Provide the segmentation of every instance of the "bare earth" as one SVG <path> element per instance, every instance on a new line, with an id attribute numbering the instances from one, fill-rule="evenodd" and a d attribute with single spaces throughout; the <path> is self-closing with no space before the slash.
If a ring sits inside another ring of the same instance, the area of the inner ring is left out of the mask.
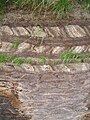
<path id="1" fill-rule="evenodd" d="M 81 120 L 81 117 L 85 114 L 89 113 L 90 107 L 90 92 L 89 94 L 90 88 L 90 72 L 79 73 L 77 74 L 57 73 L 58 72 L 53 73 L 33 74 L 23 73 L 15 71 L 11 71 L 7 70 L 9 71 L 2 71 L 0 77 L 1 80 L 0 85 L 0 92 L 1 96 L 0 98 L 1 104 L 0 119 L 3 120 L 3 116 L 5 120 L 12 120 L 12 118 L 16 120 L 22 120 L 20 119 L 31 120 L 61 120 Z M 24 117 L 18 117 L 18 113 L 24 115 Z M 87 118 L 82 120 L 89 120 L 90 118 L 90 113 Z M 18 96 L 14 95 L 18 93 Z M 25 119 L 25 116 L 27 116 L 27 119 Z M 16 110 L 14 109 L 19 108 Z"/>

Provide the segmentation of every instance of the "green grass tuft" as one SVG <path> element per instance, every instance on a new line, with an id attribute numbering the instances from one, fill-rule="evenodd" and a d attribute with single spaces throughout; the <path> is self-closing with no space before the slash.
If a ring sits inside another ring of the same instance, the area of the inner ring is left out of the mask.
<path id="1" fill-rule="evenodd" d="M 13 46 L 11 46 L 15 49 L 18 47 L 21 42 L 21 41 L 17 39 L 13 41 Z"/>
<path id="2" fill-rule="evenodd" d="M 8 5 L 13 5 L 19 8 L 25 8 L 23 7 L 27 8 L 33 12 L 31 13 L 37 13 L 35 14 L 39 13 L 43 13 L 41 12 L 45 13 L 44 15 L 47 13 L 45 12 L 49 12 L 49 11 L 55 14 L 56 14 L 57 17 L 61 16 L 60 17 L 66 16 L 69 12 L 73 10 L 73 7 L 77 7 L 77 5 L 82 6 L 82 8 L 88 10 L 86 9 L 90 9 L 90 0 L 0 0 L 0 13 L 3 13 L 4 9 L 6 6 L 6 5 L 10 4 Z"/>
<path id="3" fill-rule="evenodd" d="M 66 15 L 66 14 L 72 10 L 73 6 L 72 2 L 69 0 L 58 0 L 54 3 L 53 8 L 54 13 L 58 14 L 56 15 L 60 17 L 61 16 L 62 17 Z"/>
<path id="4" fill-rule="evenodd" d="M 17 65 L 22 65 L 20 64 L 25 63 L 25 59 L 20 57 L 16 57 L 13 61 L 13 63 Z"/>
<path id="5" fill-rule="evenodd" d="M 68 63 L 79 62 L 83 62 L 85 58 L 85 56 L 80 53 L 76 53 L 70 52 L 66 51 L 68 52 L 64 52 L 61 56 L 61 59 L 62 63 Z"/>
<path id="6" fill-rule="evenodd" d="M 39 64 L 44 65 L 46 62 L 46 58 L 42 55 L 40 56 L 39 56 L 38 60 L 39 58 Z"/>
<path id="7" fill-rule="evenodd" d="M 15 56 L 11 55 L 8 55 L 0 54 L 0 63 L 12 62 L 13 59 L 14 61 Z"/>
<path id="8" fill-rule="evenodd" d="M 86 10 L 90 9 L 90 0 L 82 0 L 82 7 Z"/>

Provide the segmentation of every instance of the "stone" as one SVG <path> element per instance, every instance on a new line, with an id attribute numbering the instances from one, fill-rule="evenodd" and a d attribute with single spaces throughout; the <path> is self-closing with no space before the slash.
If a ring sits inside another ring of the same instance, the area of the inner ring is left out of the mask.
<path id="1" fill-rule="evenodd" d="M 60 31 L 59 27 L 50 27 L 51 30 L 53 30 L 54 37 L 59 37 L 60 35 Z"/>
<path id="2" fill-rule="evenodd" d="M 0 29 L 1 31 L 8 35 L 13 35 L 13 33 L 11 29 L 7 26 L 2 26 Z"/>
<path id="3" fill-rule="evenodd" d="M 86 46 L 84 45 L 82 46 L 75 46 L 70 49 L 70 51 L 78 53 L 84 52 L 86 50 Z"/>
<path id="4" fill-rule="evenodd" d="M 30 48 L 30 44 L 28 43 L 22 42 L 24 43 L 19 44 L 18 48 L 17 49 L 16 53 L 21 53 Z"/>
<path id="5" fill-rule="evenodd" d="M 17 30 L 15 29 L 17 28 L 11 28 L 14 34 L 14 36 L 19 36 L 19 34 Z"/>
<path id="6" fill-rule="evenodd" d="M 29 32 L 23 27 L 16 27 L 16 29 L 20 32 L 18 33 L 22 36 L 29 36 Z"/>
<path id="7" fill-rule="evenodd" d="M 0 52 L 11 52 L 13 44 L 9 42 L 2 42 L 2 45 L 0 49 Z"/>
<path id="8" fill-rule="evenodd" d="M 88 63 L 72 63 L 74 64 L 69 64 L 67 65 L 70 70 L 70 73 L 75 73 L 88 71 Z"/>
<path id="9" fill-rule="evenodd" d="M 12 66 L 6 65 L 2 65 L 2 69 L 5 71 L 10 72 L 14 71 L 14 67 Z"/>
<path id="10" fill-rule="evenodd" d="M 54 37 L 54 35 L 49 28 L 50 27 L 45 27 L 44 31 L 45 29 L 45 33 L 47 33 L 47 36 L 50 37 Z"/>
<path id="11" fill-rule="evenodd" d="M 35 71 L 35 72 L 40 73 L 40 70 L 38 66 L 34 65 L 33 66 L 33 67 Z"/>
<path id="12" fill-rule="evenodd" d="M 60 27 L 45 27 L 45 31 L 48 35 L 50 37 L 59 37 L 60 36 L 60 32 L 61 32 L 59 28 Z"/>
<path id="13" fill-rule="evenodd" d="M 43 30 L 43 29 L 38 26 L 34 27 L 33 28 L 33 35 L 31 36 L 35 37 L 39 37 L 43 38 L 46 37 L 46 34 Z"/>
<path id="14" fill-rule="evenodd" d="M 33 35 L 32 27 L 26 27 L 26 29 L 29 33 L 30 36 L 34 36 Z"/>
<path id="15" fill-rule="evenodd" d="M 50 72 L 53 71 L 51 66 L 49 65 L 42 65 L 41 67 L 40 65 L 40 70 L 43 72 L 48 72 L 46 71 Z"/>
<path id="16" fill-rule="evenodd" d="M 90 52 L 90 45 L 87 46 L 87 51 Z"/>
<path id="17" fill-rule="evenodd" d="M 83 28 L 78 25 L 67 25 L 69 26 L 65 26 L 65 28 L 69 36 L 74 38 L 75 37 L 85 37 L 86 35 L 86 33 Z"/>
<path id="18" fill-rule="evenodd" d="M 61 64 L 53 66 L 54 70 L 58 72 L 70 72 L 70 68 L 64 64 Z"/>
<path id="19" fill-rule="evenodd" d="M 60 34 L 61 38 L 67 38 L 67 35 L 63 26 L 62 28 L 61 26 L 60 30 Z"/>
<path id="20" fill-rule="evenodd" d="M 36 47 L 35 45 L 33 52 L 42 53 L 47 49 L 48 49 L 48 45 L 47 47 L 43 46 Z"/>
<path id="21" fill-rule="evenodd" d="M 44 29 L 47 34 L 48 37 L 59 37 L 66 38 L 66 34 L 63 27 L 59 28 L 60 27 L 45 27 Z"/>
<path id="22" fill-rule="evenodd" d="M 15 70 L 20 72 L 24 72 L 24 69 L 20 66 L 14 65 Z"/>
<path id="23" fill-rule="evenodd" d="M 34 72 L 34 70 L 33 66 L 29 64 L 24 63 L 20 66 L 27 72 Z"/>
<path id="24" fill-rule="evenodd" d="M 58 72 L 66 72 L 69 73 L 67 72 L 72 73 L 76 73 L 88 71 L 88 63 L 80 63 L 76 64 L 78 63 L 75 63 L 71 64 L 66 64 L 68 65 L 62 64 L 54 66 L 54 70 Z"/>
<path id="25" fill-rule="evenodd" d="M 13 27 L 12 30 L 15 36 L 30 36 L 29 32 L 27 31 L 28 30 L 23 27 Z"/>
<path id="26" fill-rule="evenodd" d="M 54 47 L 52 51 L 52 54 L 58 54 L 62 52 L 64 52 L 65 48 L 66 47 L 62 47 L 56 46 L 58 47 Z"/>
<path id="27" fill-rule="evenodd" d="M 85 26 L 84 27 L 84 28 L 88 35 L 90 36 L 90 32 L 88 28 Z"/>

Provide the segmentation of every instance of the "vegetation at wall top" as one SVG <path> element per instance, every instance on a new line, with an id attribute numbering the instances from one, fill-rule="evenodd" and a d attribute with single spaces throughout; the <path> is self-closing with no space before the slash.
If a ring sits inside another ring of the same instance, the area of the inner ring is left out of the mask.
<path id="1" fill-rule="evenodd" d="M 86 9 L 90 9 L 90 0 L 0 0 L 0 13 L 2 13 L 8 5 L 13 5 L 19 8 L 25 8 L 25 7 L 30 9 L 32 12 L 33 13 L 37 12 L 39 13 L 43 12 L 45 15 L 48 11 L 52 12 L 52 13 L 57 15 L 57 17 L 61 16 L 60 17 L 67 15 L 70 11 L 72 11 L 75 6 L 76 4 L 76 6 L 78 5 L 82 7 L 82 8 L 88 10 Z"/>
<path id="2" fill-rule="evenodd" d="M 62 63 L 76 63 L 81 62 L 79 63 L 84 62 L 90 62 L 90 52 L 86 53 L 82 54 L 84 53 L 79 53 L 68 51 L 67 51 L 63 53 L 60 57 Z"/>

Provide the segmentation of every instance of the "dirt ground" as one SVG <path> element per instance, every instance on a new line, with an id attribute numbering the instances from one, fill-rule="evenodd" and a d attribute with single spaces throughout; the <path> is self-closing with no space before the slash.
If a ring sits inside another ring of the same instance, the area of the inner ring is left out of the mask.
<path id="1" fill-rule="evenodd" d="M 29 25 L 34 26 L 32 25 L 36 26 L 34 25 L 47 26 L 61 26 L 66 24 L 67 25 L 71 23 L 75 24 L 80 23 L 80 24 L 86 22 L 84 23 L 88 23 L 88 20 L 90 20 L 90 15 L 89 11 L 86 12 L 79 8 L 76 8 L 73 12 L 68 14 L 68 18 L 67 16 L 63 18 L 58 18 L 54 15 L 51 13 L 47 11 L 47 14 L 46 15 L 42 14 L 37 14 L 39 13 L 32 14 L 33 12 L 26 9 L 24 10 L 21 9 L 21 10 L 17 8 L 14 8 L 10 6 L 10 8 L 9 6 L 6 10 L 6 13 L 1 16 L 0 17 L 1 21 L 0 19 L 0 24 L 2 25 L 21 26 L 27 26 Z"/>
<path id="2" fill-rule="evenodd" d="M 20 73 L 16 71 L 9 71 L 5 70 L 7 71 L 2 71 L 0 75 L 0 84 L 7 88 L 7 91 L 3 91 L 3 92 L 2 96 L 0 96 L 0 106 L 1 109 L 0 114 L 0 120 L 12 120 L 10 119 L 17 120 L 31 120 L 29 119 L 34 120 L 61 120 L 59 119 L 66 120 L 81 120 L 81 117 L 83 118 L 82 120 L 89 120 L 90 118 L 90 113 L 89 115 L 90 107 L 90 94 L 88 93 L 90 89 L 90 72 L 87 72 L 75 74 L 57 73 L 51 73 L 35 74 L 31 74 L 20 72 Z M 16 107 L 14 103 L 17 102 L 18 99 L 21 103 L 21 105 L 17 104 L 19 109 L 15 109 L 15 107 Z M 19 117 L 17 113 L 18 113 L 18 111 L 22 113 L 23 117 Z M 18 92 L 18 94 L 17 99 L 15 102 L 15 90 L 17 95 Z M 0 86 L 0 90 L 1 92 L 1 88 L 3 89 L 3 87 L 1 87 Z M 2 97 L 5 96 L 7 96 L 7 99 L 6 97 Z M 26 114 L 27 118 L 25 116 Z M 10 91 L 11 89 L 11 93 Z M 13 95 L 13 99 L 12 97 Z M 85 117 L 84 115 L 85 113 Z"/>

